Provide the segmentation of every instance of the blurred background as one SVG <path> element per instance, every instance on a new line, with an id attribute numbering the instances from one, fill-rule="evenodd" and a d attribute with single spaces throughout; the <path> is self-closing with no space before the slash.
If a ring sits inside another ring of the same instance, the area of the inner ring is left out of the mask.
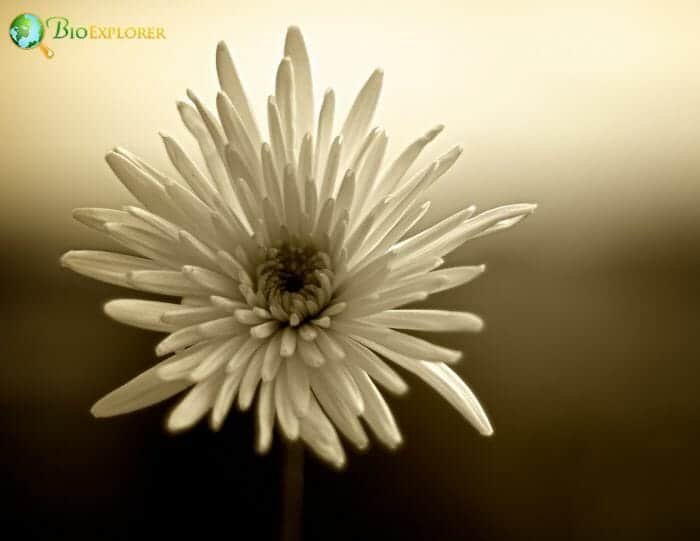
<path id="1" fill-rule="evenodd" d="M 433 189 L 429 223 L 472 202 L 481 208 L 520 201 L 540 203 L 537 213 L 512 231 L 467 244 L 451 256 L 451 264 L 487 263 L 489 272 L 465 288 L 435 297 L 431 304 L 475 311 L 488 323 L 482 335 L 444 335 L 444 343 L 466 351 L 458 370 L 483 401 L 497 431 L 492 438 L 480 438 L 448 404 L 412 377 L 410 394 L 390 400 L 406 442 L 395 454 L 375 445 L 367 454 L 350 453 L 348 470 L 337 474 L 310 456 L 306 462 L 303 520 L 304 539 L 695 539 L 700 531 L 698 451 L 700 420 L 698 321 L 700 253 L 700 6 L 697 2 L 535 1 L 297 1 L 99 2 L 2 2 L 0 17 L 7 25 L 20 12 L 66 17 L 75 25 L 163 26 L 166 41 L 51 40 L 54 59 L 15 47 L 7 36 L 0 48 L 5 83 L 0 94 L 3 210 L 0 214 L 2 354 L 0 365 L 0 523 L 19 527 L 24 538 L 125 539 L 150 535 L 222 533 L 231 538 L 277 539 L 279 531 L 282 447 L 278 441 L 268 457 L 254 455 L 252 415 L 232 414 L 218 435 L 201 426 L 177 438 L 164 434 L 161 421 L 173 402 L 124 417 L 95 421 L 87 411 L 95 400 L 153 363 L 156 334 L 124 327 L 104 317 L 100 304 L 125 292 L 61 270 L 57 258 L 71 248 L 110 248 L 109 242 L 71 219 L 71 208 L 85 206 L 117 207 L 132 201 L 102 160 L 106 150 L 121 144 L 169 172 L 157 130 L 167 130 L 193 150 L 173 104 L 191 87 L 213 107 L 217 85 L 213 56 L 217 40 L 227 40 L 259 119 L 271 92 L 287 25 L 300 25 L 311 51 L 317 97 L 330 85 L 336 89 L 341 116 L 374 66 L 385 68 L 385 86 L 376 122 L 387 129 L 392 153 L 438 122 L 448 126 L 427 154 L 433 156 L 460 142 L 466 149 L 458 164 Z"/>

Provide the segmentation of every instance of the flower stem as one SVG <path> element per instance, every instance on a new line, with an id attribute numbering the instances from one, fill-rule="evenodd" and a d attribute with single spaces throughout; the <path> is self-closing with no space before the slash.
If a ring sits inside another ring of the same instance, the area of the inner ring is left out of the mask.
<path id="1" fill-rule="evenodd" d="M 304 448 L 299 442 L 288 442 L 284 453 L 283 476 L 283 481 L 281 536 L 281 541 L 301 541 L 303 486 Z"/>

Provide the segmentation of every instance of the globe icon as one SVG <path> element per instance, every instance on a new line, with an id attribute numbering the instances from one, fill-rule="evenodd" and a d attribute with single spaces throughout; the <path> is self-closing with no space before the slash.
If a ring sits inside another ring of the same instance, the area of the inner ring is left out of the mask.
<path id="1" fill-rule="evenodd" d="M 53 52 L 47 47 L 41 44 L 44 34 L 44 27 L 42 22 L 37 16 L 27 13 L 19 15 L 12 20 L 9 31 L 10 37 L 15 44 L 22 49 L 32 49 L 38 46 L 49 59 L 53 56 Z"/>
<path id="2" fill-rule="evenodd" d="M 42 40 L 44 33 L 44 28 L 42 23 L 39 18 L 32 14 L 19 14 L 11 23 L 10 28 L 10 35 L 14 43 L 22 49 L 30 49 L 36 47 Z"/>

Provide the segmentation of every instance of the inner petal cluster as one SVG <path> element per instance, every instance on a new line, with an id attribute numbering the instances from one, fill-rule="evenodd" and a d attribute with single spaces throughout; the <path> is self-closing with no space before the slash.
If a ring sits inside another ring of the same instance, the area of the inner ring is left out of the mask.
<path id="1" fill-rule="evenodd" d="M 298 326 L 308 319 L 313 318 L 327 305 L 331 297 L 334 275 L 331 269 L 331 260 L 328 254 L 317 250 L 311 245 L 301 246 L 289 243 L 265 250 L 265 259 L 256 268 L 256 295 L 259 303 L 268 310 L 272 316 L 281 321 L 287 321 L 293 327 Z"/>

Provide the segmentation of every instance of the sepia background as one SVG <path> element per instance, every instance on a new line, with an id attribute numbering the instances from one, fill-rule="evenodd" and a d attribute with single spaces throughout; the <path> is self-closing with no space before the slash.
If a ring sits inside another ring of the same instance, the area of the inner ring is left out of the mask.
<path id="1" fill-rule="evenodd" d="M 233 413 L 218 435 L 201 426 L 175 438 L 164 433 L 161 420 L 173 402 L 120 418 L 95 421 L 87 410 L 96 399 L 153 363 L 156 334 L 124 327 L 104 317 L 100 304 L 125 292 L 61 270 L 57 258 L 70 248 L 109 248 L 109 242 L 70 219 L 74 206 L 121 206 L 131 200 L 103 161 L 105 151 L 120 144 L 169 171 L 157 131 L 167 130 L 193 149 L 173 105 L 190 87 L 212 104 L 217 90 L 213 51 L 219 39 L 228 41 L 256 112 L 262 117 L 288 24 L 300 25 L 311 51 L 317 97 L 329 85 L 336 89 L 341 115 L 374 67 L 385 68 L 385 86 L 376 122 L 387 129 L 393 153 L 437 122 L 448 126 L 431 148 L 435 155 L 459 142 L 466 150 L 452 172 L 433 188 L 429 223 L 472 202 L 483 208 L 511 202 L 539 202 L 538 212 L 512 231 L 467 244 L 451 256 L 450 263 L 487 263 L 489 272 L 465 288 L 435 297 L 434 304 L 481 313 L 488 324 L 482 335 L 444 335 L 444 343 L 466 351 L 458 370 L 483 401 L 496 429 L 493 438 L 480 438 L 448 404 L 412 377 L 409 396 L 390 399 L 406 441 L 395 454 L 375 445 L 365 454 L 350 453 L 348 469 L 338 474 L 309 456 L 305 466 L 304 539 L 576 539 L 695 539 L 700 531 L 698 451 L 700 440 L 700 348 L 697 342 L 700 294 L 700 6 L 697 2 L 535 1 L 332 1 L 58 2 L 2 2 L 0 25 L 22 12 L 67 17 L 74 25 L 163 25 L 166 41 L 43 40 L 56 52 L 52 61 L 0 39 L 2 206 L 0 214 L 2 355 L 0 368 L 0 524 L 19 526 L 24 538 L 121 539 L 157 534 L 221 535 L 233 539 L 277 539 L 279 526 L 282 447 L 278 441 L 267 458 L 253 453 L 253 416 Z"/>

